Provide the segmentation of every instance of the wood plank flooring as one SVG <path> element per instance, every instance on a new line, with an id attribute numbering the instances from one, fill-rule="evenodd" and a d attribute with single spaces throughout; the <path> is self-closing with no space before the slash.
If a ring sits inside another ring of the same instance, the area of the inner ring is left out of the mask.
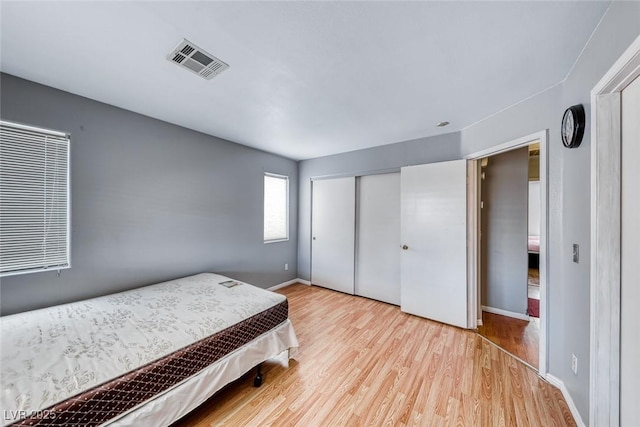
<path id="1" fill-rule="evenodd" d="M 403 426 L 575 426 L 570 411 L 560 392 L 539 378 L 534 371 L 483 339 L 478 334 L 403 313 L 395 306 L 307 285 L 293 285 L 279 290 L 290 299 L 290 314 L 300 342 L 298 361 L 291 361 L 289 368 L 267 363 L 264 367 L 264 385 L 260 388 L 252 388 L 253 372 L 228 386 L 173 426 L 250 426 L 262 425 L 285 426 L 353 426 L 376 425 Z"/>
<path id="2" fill-rule="evenodd" d="M 486 312 L 482 312 L 483 325 L 478 326 L 478 333 L 490 340 L 512 354 L 520 358 L 535 368 L 539 367 L 539 339 L 540 320 L 531 316 L 530 321 L 521 320 L 509 317 Z"/>

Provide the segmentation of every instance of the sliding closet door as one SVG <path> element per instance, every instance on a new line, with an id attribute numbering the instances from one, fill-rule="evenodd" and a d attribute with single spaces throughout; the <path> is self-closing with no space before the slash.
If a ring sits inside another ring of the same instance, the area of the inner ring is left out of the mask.
<path id="1" fill-rule="evenodd" d="M 467 322 L 467 255 L 466 160 L 453 161 L 406 167 L 401 170 L 401 236 L 403 248 L 401 255 L 401 309 L 406 312 L 464 328 L 468 327 Z"/>
<path id="2" fill-rule="evenodd" d="M 400 173 L 377 174 L 359 177 L 358 196 L 356 277 L 355 294 L 400 306 Z"/>
<path id="3" fill-rule="evenodd" d="M 355 177 L 332 179 L 314 180 L 312 188 L 312 253 L 311 280 L 312 284 L 351 294 L 354 294 L 355 234 Z"/>

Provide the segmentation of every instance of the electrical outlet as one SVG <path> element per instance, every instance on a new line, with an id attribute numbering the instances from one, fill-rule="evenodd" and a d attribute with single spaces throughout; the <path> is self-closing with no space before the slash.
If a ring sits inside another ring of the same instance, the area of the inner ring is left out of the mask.
<path id="1" fill-rule="evenodd" d="M 285 263 L 284 266 L 284 270 L 287 271 L 288 271 L 289 268 L 288 263 Z"/>
<path id="2" fill-rule="evenodd" d="M 573 262 L 575 263 L 579 263 L 579 245 L 577 244 L 573 244 Z"/>
<path id="3" fill-rule="evenodd" d="M 578 360 L 575 354 L 572 354 L 572 357 L 571 368 L 573 372 L 573 373 L 577 375 L 578 367 Z"/>

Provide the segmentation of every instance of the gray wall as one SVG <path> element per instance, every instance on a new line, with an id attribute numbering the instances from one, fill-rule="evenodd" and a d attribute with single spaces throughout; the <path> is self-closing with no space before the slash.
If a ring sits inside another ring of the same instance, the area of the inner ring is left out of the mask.
<path id="1" fill-rule="evenodd" d="M 311 208 L 311 178 L 325 176 L 355 176 L 368 174 L 377 171 L 398 169 L 405 166 L 451 160 L 461 158 L 460 145 L 460 133 L 456 132 L 433 137 L 414 140 L 324 157 L 301 161 L 299 165 L 299 214 L 298 277 L 305 280 L 310 280 L 310 256 Z"/>
<path id="2" fill-rule="evenodd" d="M 571 72 L 563 83 L 462 131 L 462 153 L 467 154 L 545 129 L 549 129 L 548 234 L 549 238 L 548 255 L 548 349 L 549 353 L 548 368 L 550 373 L 564 382 L 584 422 L 588 425 L 589 411 L 589 355 L 590 259 L 590 124 L 586 129 L 584 139 L 580 148 L 569 150 L 562 146 L 559 128 L 563 111 L 569 106 L 580 103 L 585 106 L 587 121 L 590 116 L 590 91 L 623 52 L 640 34 L 640 2 L 614 1 Z M 572 243 L 580 244 L 580 264 L 572 263 Z M 577 376 L 571 370 L 571 356 L 573 352 L 579 359 Z"/>
<path id="3" fill-rule="evenodd" d="M 53 272 L 36 273 L 2 278 L 0 285 L 2 315 L 100 295 L 206 271 L 218 272 L 264 287 L 275 285 L 296 277 L 297 217 L 297 162 L 236 144 L 2 73 L 0 77 L 2 119 L 71 132 L 72 244 L 72 268 L 61 272 L 60 278 Z M 290 176 L 290 240 L 286 242 L 263 244 L 263 175 L 265 171 Z M 289 271 L 284 271 L 284 263 L 289 263 Z"/>
<path id="4" fill-rule="evenodd" d="M 524 315 L 527 311 L 527 285 L 528 263 L 527 243 L 528 199 L 528 146 L 490 157 L 485 171 L 485 177 L 482 194 L 483 205 L 481 222 L 483 226 L 482 233 L 482 268 L 486 270 L 482 275 L 484 280 L 481 287 L 483 305 Z"/>

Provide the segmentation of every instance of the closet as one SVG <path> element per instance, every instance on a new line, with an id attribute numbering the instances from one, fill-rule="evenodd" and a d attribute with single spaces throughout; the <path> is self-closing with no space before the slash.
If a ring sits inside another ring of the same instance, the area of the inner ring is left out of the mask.
<path id="1" fill-rule="evenodd" d="M 312 221 L 312 266 L 311 275 L 313 284 L 342 292 L 366 297 L 396 305 L 400 304 L 400 173 L 386 173 L 356 177 L 313 180 Z"/>
<path id="2" fill-rule="evenodd" d="M 311 284 L 399 305 L 403 311 L 461 327 L 468 327 L 467 302 L 467 172 L 465 159 L 400 168 L 401 172 L 343 178 L 318 179 L 312 180 L 312 215 Z"/>

